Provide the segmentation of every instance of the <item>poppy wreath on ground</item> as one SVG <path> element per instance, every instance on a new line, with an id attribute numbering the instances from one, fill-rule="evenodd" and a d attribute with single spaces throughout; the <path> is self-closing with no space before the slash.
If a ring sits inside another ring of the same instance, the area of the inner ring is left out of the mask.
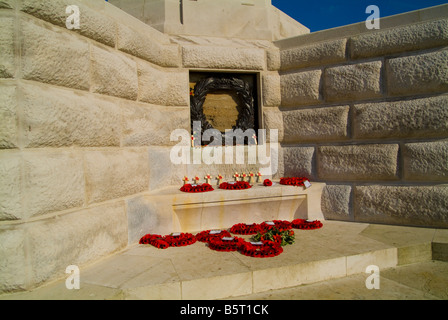
<path id="1" fill-rule="evenodd" d="M 149 244 L 158 248 L 159 249 L 166 249 L 169 247 L 179 247 L 188 246 L 195 243 L 196 239 L 194 235 L 187 233 L 181 233 L 178 235 L 169 235 L 165 236 L 157 235 L 146 235 L 140 239 L 139 244 Z"/>
<path id="2" fill-rule="evenodd" d="M 261 228 L 262 232 L 266 232 L 273 229 L 278 229 L 279 231 L 283 231 L 292 229 L 292 227 L 291 222 L 282 220 L 272 220 L 274 221 L 264 222 L 260 224 L 260 230 Z"/>
<path id="3" fill-rule="evenodd" d="M 272 186 L 272 184 L 273 184 L 271 180 L 267 179 L 265 179 L 263 183 L 264 186 Z"/>
<path id="4" fill-rule="evenodd" d="M 178 235 L 168 235 L 164 237 L 164 241 L 166 241 L 170 246 L 171 247 L 182 247 L 191 245 L 195 243 L 196 242 L 196 238 L 193 234 L 187 233 L 181 233 Z"/>
<path id="5" fill-rule="evenodd" d="M 249 225 L 247 224 L 242 223 L 238 224 L 235 224 L 230 230 L 231 233 L 241 235 L 253 235 L 260 231 L 260 226 L 257 224 L 253 224 Z"/>
<path id="6" fill-rule="evenodd" d="M 158 248 L 159 249 L 166 249 L 170 246 L 165 240 L 164 242 L 164 237 L 160 235 L 153 235 L 150 234 L 146 235 L 140 239 L 139 244 L 148 244 Z"/>
<path id="7" fill-rule="evenodd" d="M 248 182 L 244 181 L 238 181 L 235 183 L 229 183 L 225 182 L 221 184 L 220 185 L 220 189 L 231 190 L 241 190 L 253 188 L 252 187 Z"/>
<path id="8" fill-rule="evenodd" d="M 299 177 L 293 177 L 291 178 L 281 178 L 280 180 L 280 184 L 284 185 L 299 186 L 304 186 L 304 181 L 309 181 L 309 179 L 303 177 L 297 178 Z"/>
<path id="9" fill-rule="evenodd" d="M 231 252 L 238 251 L 244 241 L 244 239 L 236 237 L 223 237 L 221 238 L 215 237 L 209 239 L 208 244 L 209 248 L 215 251 L 224 252 Z"/>
<path id="10" fill-rule="evenodd" d="M 304 219 L 297 219 L 291 222 L 292 226 L 295 229 L 307 230 L 311 230 L 318 229 L 323 227 L 323 224 L 318 220 L 312 221 L 308 221 Z"/>
<path id="11" fill-rule="evenodd" d="M 203 231 L 197 234 L 196 237 L 197 241 L 204 242 L 204 243 L 209 242 L 210 238 L 211 239 L 219 238 L 218 239 L 225 237 L 231 237 L 231 234 L 226 230 L 221 230 L 216 231 L 206 230 L 208 231 Z"/>
<path id="12" fill-rule="evenodd" d="M 251 242 L 244 241 L 240 247 L 240 253 L 246 256 L 258 258 L 265 258 L 274 257 L 279 255 L 283 252 L 283 248 L 281 247 L 279 243 L 272 241 L 262 241 L 261 245 L 251 243 Z"/>
<path id="13" fill-rule="evenodd" d="M 213 187 L 209 184 L 196 185 L 194 186 L 190 184 L 186 184 L 180 189 L 182 192 L 193 193 L 198 193 L 214 191 Z"/>

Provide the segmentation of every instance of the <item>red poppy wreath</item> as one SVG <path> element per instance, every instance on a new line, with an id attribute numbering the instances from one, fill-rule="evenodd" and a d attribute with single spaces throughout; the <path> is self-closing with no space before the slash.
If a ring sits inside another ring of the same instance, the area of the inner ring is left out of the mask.
<path id="1" fill-rule="evenodd" d="M 291 224 L 293 229 L 310 230 L 318 229 L 322 228 L 323 224 L 318 220 L 310 221 L 312 220 L 299 219 L 295 219 L 297 220 L 293 220 Z"/>
<path id="2" fill-rule="evenodd" d="M 229 190 L 240 190 L 249 189 L 253 187 L 247 182 L 245 181 L 239 181 L 235 183 L 229 183 L 225 182 L 221 184 L 220 185 L 220 189 Z"/>
<path id="3" fill-rule="evenodd" d="M 247 224 L 242 223 L 238 224 L 235 224 L 235 225 L 231 227 L 230 232 L 234 234 L 243 235 L 253 235 L 258 234 L 256 233 L 260 231 L 260 226 L 257 224 Z"/>
<path id="4" fill-rule="evenodd" d="M 193 193 L 200 193 L 214 191 L 213 187 L 209 184 L 196 185 L 186 184 L 180 189 L 182 192 Z"/>
<path id="5" fill-rule="evenodd" d="M 196 236 L 197 241 L 203 242 L 206 243 L 210 241 L 212 239 L 216 239 L 214 238 L 220 239 L 224 237 L 231 237 L 231 235 L 228 231 L 224 230 L 207 230 L 199 233 Z"/>
<path id="6" fill-rule="evenodd" d="M 307 181 L 309 181 L 309 179 L 303 177 L 297 178 L 299 177 L 294 177 L 290 178 L 281 178 L 280 180 L 280 184 L 284 185 L 299 186 L 304 186 L 304 182 Z"/>
<path id="7" fill-rule="evenodd" d="M 241 254 L 252 257 L 259 258 L 265 258 L 274 257 L 280 255 L 283 251 L 283 249 L 279 243 L 272 241 L 263 241 L 258 243 L 248 242 L 244 241 L 240 247 Z"/>

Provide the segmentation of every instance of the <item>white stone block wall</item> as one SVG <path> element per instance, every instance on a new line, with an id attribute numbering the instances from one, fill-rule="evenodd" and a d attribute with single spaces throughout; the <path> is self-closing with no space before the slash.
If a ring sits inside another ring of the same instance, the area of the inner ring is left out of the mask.
<path id="1" fill-rule="evenodd" d="M 150 176 L 157 175 L 152 166 L 157 160 L 150 150 L 159 148 L 169 155 L 170 133 L 175 129 L 189 129 L 190 125 L 188 70 L 183 67 L 180 45 L 171 44 L 168 37 L 103 1 L 65 0 L 39 1 L 0 1 L 0 253 L 0 292 L 29 289 L 44 283 L 64 276 L 66 267 L 70 265 L 82 266 L 126 248 L 128 244 L 128 201 L 164 184 L 155 185 L 150 183 Z M 77 5 L 80 10 L 80 29 L 66 29 L 67 5 Z M 166 182 L 169 178 L 173 175 L 170 170 Z"/>
<path id="2" fill-rule="evenodd" d="M 283 124 L 281 138 L 284 157 L 284 174 L 290 176 L 306 174 L 313 180 L 327 183 L 322 199 L 322 209 L 326 219 L 448 228 L 448 19 L 442 14 L 447 10 L 447 5 L 385 19 L 380 30 L 366 30 L 364 23 L 275 42 L 281 53 L 271 55 L 277 62 L 272 64 L 279 73 L 281 86 L 281 103 L 265 114 L 265 121 L 278 125 Z"/>

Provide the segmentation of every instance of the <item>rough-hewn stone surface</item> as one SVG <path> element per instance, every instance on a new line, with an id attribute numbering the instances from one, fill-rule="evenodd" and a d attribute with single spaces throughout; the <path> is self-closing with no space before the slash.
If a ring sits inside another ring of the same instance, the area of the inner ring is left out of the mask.
<path id="1" fill-rule="evenodd" d="M 0 271 L 0 292 L 6 292 L 25 289 L 27 285 L 27 273 L 25 251 L 25 233 L 23 229 L 15 229 L 4 227 L 0 228 Z"/>
<path id="2" fill-rule="evenodd" d="M 397 164 L 399 146 L 395 144 L 376 144 L 372 145 L 359 145 L 337 146 L 322 146 L 317 148 L 318 177 L 323 180 L 336 180 L 340 181 L 363 180 L 394 180 L 398 179 L 398 173 Z"/>
<path id="3" fill-rule="evenodd" d="M 14 19 L 9 17 L 0 17 L 0 28 L 2 31 L 0 34 L 0 78 L 9 78 L 13 77 L 15 72 L 14 67 L 14 60 L 15 62 L 14 53 L 15 49 L 14 42 Z"/>
<path id="4" fill-rule="evenodd" d="M 424 49 L 448 44 L 448 20 L 444 19 L 417 24 L 404 26 L 396 28 L 392 28 L 375 32 L 366 33 L 351 38 L 350 49 L 352 58 L 358 58 L 378 56 L 407 51 L 413 51 L 419 49 Z"/>
<path id="5" fill-rule="evenodd" d="M 280 76 L 275 72 L 271 73 L 266 73 L 263 75 L 262 82 L 263 102 L 263 106 L 280 106 L 281 102 L 281 93 Z"/>
<path id="6" fill-rule="evenodd" d="M 67 32 L 62 32 L 54 27 L 43 23 L 34 23 L 27 21 L 22 21 L 22 46 L 21 50 L 22 60 L 22 75 L 24 79 L 84 90 L 89 90 L 90 86 L 90 58 L 89 45 L 87 41 L 83 41 Z M 115 59 L 109 59 L 108 63 Z"/>
<path id="7" fill-rule="evenodd" d="M 324 96 L 329 101 L 354 100 L 381 97 L 381 77 L 382 61 L 375 61 L 373 62 L 362 63 L 351 65 L 347 65 L 329 68 L 325 70 L 325 75 L 324 84 L 325 92 Z"/>
<path id="8" fill-rule="evenodd" d="M 386 64 L 388 92 L 393 95 L 426 93 L 439 92 L 444 92 L 448 91 L 448 62 L 448 50 L 396 58 L 387 60 Z"/>
<path id="9" fill-rule="evenodd" d="M 23 200 L 25 204 L 24 213 L 24 218 L 75 208 L 82 207 L 85 202 L 85 189 L 83 163 L 81 155 L 70 151 L 58 151 L 35 152 L 23 152 L 24 179 L 23 184 Z"/>
<path id="10" fill-rule="evenodd" d="M 164 67 L 179 67 L 181 64 L 181 59 L 180 50 L 178 45 L 163 44 L 159 43 L 152 38 L 150 34 L 145 34 L 134 30 L 124 25 L 120 24 L 118 28 L 118 41 L 117 48 L 122 51 Z"/>
<path id="11" fill-rule="evenodd" d="M 15 7 L 14 2 L 16 1 L 12 0 L 3 0 L 1 1 L 0 2 L 0 8 L 5 9 L 14 9 Z"/>
<path id="12" fill-rule="evenodd" d="M 120 201 L 59 216 L 57 218 L 34 222 L 28 226 L 29 259 L 31 272 L 29 281 L 30 285 L 36 285 L 48 280 L 63 276 L 68 265 L 76 265 L 80 267 L 86 263 L 118 251 L 127 245 L 127 220 L 124 201 Z"/>
<path id="13" fill-rule="evenodd" d="M 74 32 L 78 32 L 82 35 L 97 41 L 113 47 L 115 46 L 116 34 L 116 22 L 113 20 L 95 11 L 84 4 L 76 3 L 70 0 L 60 0 L 44 1 L 26 0 L 22 2 L 21 10 L 38 18 L 59 26 L 66 28 L 66 21 L 70 14 L 66 14 L 66 8 L 71 5 L 77 5 L 80 13 L 80 24 L 79 29 L 70 29 Z"/>
<path id="14" fill-rule="evenodd" d="M 275 48 L 270 48 L 266 50 L 267 68 L 270 71 L 276 71 L 280 70 L 281 66 L 281 54 L 279 49 Z"/>
<path id="15" fill-rule="evenodd" d="M 181 71 L 167 71 L 158 69 L 147 63 L 139 62 L 138 65 L 139 101 L 160 105 L 171 106 L 189 106 L 189 100 L 188 73 Z"/>
<path id="16" fill-rule="evenodd" d="M 283 175 L 286 177 L 306 177 L 310 179 L 315 179 L 314 161 L 315 163 L 315 148 L 311 147 L 298 147 L 290 146 L 282 148 L 283 160 Z"/>
<path id="17" fill-rule="evenodd" d="M 265 51 L 257 48 L 229 47 L 184 46 L 182 50 L 183 66 L 187 68 L 204 68 L 227 69 L 258 70 L 264 70 L 266 64 Z"/>
<path id="18" fill-rule="evenodd" d="M 16 90 L 15 86 L 1 86 L 0 89 L 0 149 L 18 148 L 18 133 L 17 120 L 18 118 L 17 113 Z"/>
<path id="19" fill-rule="evenodd" d="M 123 111 L 123 136 L 122 140 L 123 146 L 168 146 L 179 143 L 170 141 L 170 136 L 173 131 L 177 129 L 183 129 L 190 132 L 190 109 L 186 107 L 163 107 L 138 103 L 126 103 L 122 105 Z M 171 119 L 167 123 L 166 119 Z"/>
<path id="20" fill-rule="evenodd" d="M 336 63 L 345 61 L 346 55 L 346 47 L 347 39 L 338 39 L 309 45 L 292 48 L 281 51 L 281 69 L 283 70 L 306 67 Z"/>
<path id="21" fill-rule="evenodd" d="M 17 220 L 23 218 L 22 193 L 22 179 L 21 158 L 19 153 L 17 152 L 0 151 L 0 220 Z"/>
<path id="22" fill-rule="evenodd" d="M 23 112 L 21 123 L 24 146 L 28 148 L 47 147 L 61 147 L 78 146 L 83 147 L 120 146 L 121 126 L 121 110 L 117 103 L 99 98 L 91 94 L 74 92 L 69 90 L 52 88 L 47 86 L 29 85 L 22 85 L 19 91 L 21 97 L 20 101 Z"/>
<path id="23" fill-rule="evenodd" d="M 421 138 L 446 137 L 448 134 L 448 96 L 440 96 L 420 99 L 363 104 L 356 104 L 354 107 L 354 137 L 361 139 L 394 138 Z"/>
<path id="24" fill-rule="evenodd" d="M 283 141 L 284 139 L 283 120 L 283 112 L 279 111 L 279 109 L 275 108 L 266 108 L 263 112 L 263 117 L 264 127 L 266 130 L 266 136 L 269 141 L 270 137 L 271 130 L 277 130 L 277 137 L 278 141 Z"/>
<path id="25" fill-rule="evenodd" d="M 445 139 L 444 141 L 431 142 L 411 143 L 405 144 L 403 149 L 404 169 L 404 177 L 408 180 L 431 181 L 448 181 L 448 143 Z"/>
<path id="26" fill-rule="evenodd" d="M 86 151 L 84 156 L 85 160 L 87 203 L 99 202 L 122 197 L 142 192 L 148 190 L 149 182 L 149 165 L 147 149 L 143 148 L 137 149 L 125 149 L 109 151 L 110 150 L 98 151 Z"/>
<path id="27" fill-rule="evenodd" d="M 387 186 L 375 185 L 373 186 L 359 186 L 355 187 L 355 220 L 373 223 L 379 223 L 398 224 L 434 227 L 448 227 L 448 188 L 446 185 L 440 186 Z"/>
<path id="28" fill-rule="evenodd" d="M 92 92 L 119 97 L 131 100 L 136 100 L 138 95 L 138 88 L 137 65 L 135 61 L 124 55 L 120 55 L 114 52 L 94 46 L 92 46 Z"/>
<path id="29" fill-rule="evenodd" d="M 321 206 L 325 219 L 332 220 L 336 220 L 351 221 L 351 197 L 352 187 L 348 185 L 326 185 L 323 191 L 322 196 Z"/>
<path id="30" fill-rule="evenodd" d="M 284 140 L 286 142 L 328 141 L 335 140 L 343 140 L 348 138 L 347 127 L 348 122 L 349 106 L 343 106 L 339 107 L 320 108 L 312 109 L 288 111 L 283 112 Z"/>
<path id="31" fill-rule="evenodd" d="M 320 86 L 322 70 L 314 70 L 312 71 L 308 71 L 295 73 L 285 74 L 281 76 L 281 88 L 282 106 L 295 106 L 311 104 L 316 104 L 320 102 Z"/>

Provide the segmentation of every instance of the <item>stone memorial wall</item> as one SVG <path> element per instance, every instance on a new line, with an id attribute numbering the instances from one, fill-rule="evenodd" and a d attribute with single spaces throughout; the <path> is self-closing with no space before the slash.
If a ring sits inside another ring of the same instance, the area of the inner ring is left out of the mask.
<path id="1" fill-rule="evenodd" d="M 184 175 L 230 174 L 246 166 L 174 165 L 170 160 L 170 150 L 179 141 L 170 141 L 170 134 L 177 129 L 190 130 L 190 71 L 241 72 L 256 74 L 260 80 L 259 96 L 261 121 L 265 129 L 279 129 L 277 178 L 284 176 L 306 176 L 313 181 L 327 183 L 322 196 L 322 209 L 326 219 L 442 227 L 448 227 L 448 100 L 446 94 L 448 90 L 448 34 L 447 5 L 385 20 L 384 30 L 370 32 L 358 26 L 278 40 L 280 36 L 258 40 L 177 36 L 164 34 L 103 0 L 3 0 L 0 4 L 0 292 L 29 289 L 63 276 L 66 266 L 87 264 L 124 249 L 131 243 L 128 226 L 154 205 L 144 201 L 146 193 L 169 186 L 181 186 Z M 81 13 L 80 29 L 68 29 L 66 7 L 77 5 Z M 270 27 L 279 31 L 281 23 Z M 163 223 L 155 218 L 151 225 Z"/>

